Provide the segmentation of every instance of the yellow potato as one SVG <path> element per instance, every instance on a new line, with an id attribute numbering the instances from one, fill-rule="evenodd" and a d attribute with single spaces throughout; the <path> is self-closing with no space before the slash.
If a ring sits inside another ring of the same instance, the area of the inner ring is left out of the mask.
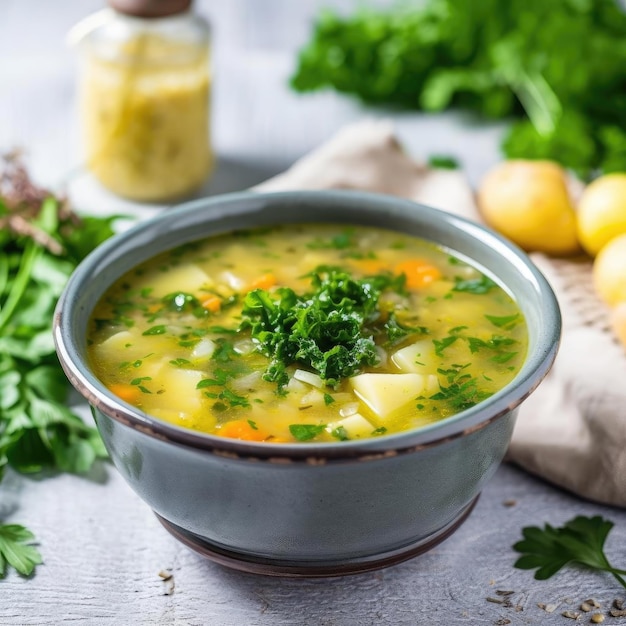
<path id="1" fill-rule="evenodd" d="M 603 246 L 616 236 L 626 232 L 626 173 L 614 173 L 600 177 L 586 187 L 580 199 L 578 210 L 578 234 L 580 242 L 588 253 L 594 256 L 601 250 Z"/>
<path id="2" fill-rule="evenodd" d="M 548 161 L 510 160 L 502 163 L 491 170 L 481 183 L 478 194 L 479 207 L 486 223 L 527 251 L 539 251 L 558 256 L 572 254 L 580 250 L 576 229 L 576 217 L 572 201 L 568 191 L 566 173 L 558 164 Z"/>
<path id="3" fill-rule="evenodd" d="M 594 262 L 593 269 L 593 279 L 595 288 L 598 294 L 610 307 L 626 301 L 626 233 L 614 238 L 601 249 Z"/>

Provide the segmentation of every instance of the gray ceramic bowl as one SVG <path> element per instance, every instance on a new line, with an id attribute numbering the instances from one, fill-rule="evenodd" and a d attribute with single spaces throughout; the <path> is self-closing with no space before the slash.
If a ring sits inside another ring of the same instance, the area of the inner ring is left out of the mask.
<path id="1" fill-rule="evenodd" d="M 248 571 L 279 575 L 318 576 L 351 573 L 386 566 L 423 552 L 452 533 L 469 513 L 486 481 L 491 477 L 507 449 L 519 404 L 536 388 L 553 363 L 560 334 L 560 316 L 556 299 L 547 282 L 523 253 L 492 232 L 466 220 L 401 199 L 353 192 L 291 192 L 272 194 L 238 194 L 200 200 L 166 212 L 119 235 L 97 248 L 76 270 L 58 304 L 55 320 L 56 349 L 69 380 L 92 406 L 96 422 L 114 465 L 170 532 L 191 547 L 218 562 Z M 510 291 L 525 315 L 529 330 L 529 353 L 521 371 L 509 385 L 482 403 L 447 419 L 413 431 L 366 440 L 319 444 L 270 444 L 232 440 L 190 431 L 153 418 L 112 395 L 90 370 L 86 356 L 86 325 L 93 307 L 107 288 L 126 271 L 156 254 L 189 241 L 238 228 L 311 221 L 350 223 L 379 226 L 427 238 L 471 259 Z"/>

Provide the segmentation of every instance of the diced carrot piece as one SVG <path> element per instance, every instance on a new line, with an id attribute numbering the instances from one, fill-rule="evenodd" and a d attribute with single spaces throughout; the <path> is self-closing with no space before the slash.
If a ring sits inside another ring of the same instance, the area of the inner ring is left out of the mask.
<path id="1" fill-rule="evenodd" d="M 412 259 L 401 262 L 394 267 L 394 274 L 405 274 L 406 278 L 406 286 L 411 289 L 419 289 L 424 287 L 441 277 L 441 273 L 438 268 L 423 260 L 417 259 Z"/>
<path id="2" fill-rule="evenodd" d="M 274 274 L 270 273 L 266 273 L 257 278 L 251 282 L 248 286 L 248 290 L 251 291 L 255 289 L 260 289 L 267 290 L 277 284 L 277 280 Z"/>
<path id="3" fill-rule="evenodd" d="M 135 404 L 138 399 L 139 399 L 141 392 L 137 385 L 133 385 L 122 383 L 113 383 L 108 385 L 108 389 L 114 394 L 123 400 L 131 404 Z"/>
<path id="4" fill-rule="evenodd" d="M 247 420 L 232 420 L 222 425 L 216 432 L 216 434 L 225 437 L 251 441 L 264 441 L 269 435 L 260 429 L 255 429 Z"/>
<path id="5" fill-rule="evenodd" d="M 214 313 L 218 312 L 220 310 L 222 301 L 220 297 L 212 294 L 200 302 L 202 307 L 207 310 Z"/>

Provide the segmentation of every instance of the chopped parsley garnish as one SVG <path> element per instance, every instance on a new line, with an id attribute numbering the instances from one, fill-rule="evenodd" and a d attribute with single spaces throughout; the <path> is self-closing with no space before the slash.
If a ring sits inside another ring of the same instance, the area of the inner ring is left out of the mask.
<path id="1" fill-rule="evenodd" d="M 249 407 L 250 405 L 248 399 L 244 396 L 237 394 L 228 388 L 224 388 L 224 390 L 220 393 L 218 397 L 223 400 L 225 400 L 229 403 L 231 407 Z"/>
<path id="2" fill-rule="evenodd" d="M 199 300 L 191 294 L 184 292 L 179 292 L 173 293 L 167 295 L 162 298 L 163 303 L 169 310 L 179 312 L 187 311 L 191 312 L 196 308 L 201 306 Z"/>
<path id="3" fill-rule="evenodd" d="M 321 239 L 317 239 L 307 244 L 307 247 L 311 249 L 330 249 L 343 250 L 352 247 L 354 244 L 354 229 L 348 229 L 334 236 L 327 240 Z"/>
<path id="4" fill-rule="evenodd" d="M 521 317 L 519 313 L 515 313 L 515 314 L 507 316 L 497 316 L 485 315 L 485 318 L 489 320 L 492 324 L 500 328 L 504 328 L 506 330 L 510 330 L 519 322 Z"/>
<path id="5" fill-rule="evenodd" d="M 164 334 L 168 331 L 165 325 L 157 325 L 148 329 L 141 334 L 145 336 L 160 335 Z"/>
<path id="6" fill-rule="evenodd" d="M 222 338 L 218 338 L 216 341 L 216 347 L 212 355 L 212 359 L 218 362 L 222 363 L 226 363 L 239 356 L 237 352 L 235 351 L 232 343 Z"/>
<path id="7" fill-rule="evenodd" d="M 454 278 L 455 284 L 451 291 L 462 292 L 466 292 L 474 294 L 480 294 L 480 295 L 488 293 L 493 288 L 497 287 L 496 283 L 485 275 L 482 275 L 478 278 L 468 279 L 464 279 L 458 276 Z"/>
<path id="8" fill-rule="evenodd" d="M 349 436 L 345 428 L 346 427 L 340 426 L 331 431 L 331 435 L 337 439 L 341 441 L 344 441 L 349 440 Z"/>
<path id="9" fill-rule="evenodd" d="M 235 334 L 238 332 L 237 329 L 222 327 L 224 326 L 217 326 L 216 325 L 208 327 L 207 331 L 211 333 L 218 334 Z"/>
<path id="10" fill-rule="evenodd" d="M 213 409 L 221 412 L 225 410 L 230 406 L 231 408 L 238 407 L 249 407 L 250 403 L 247 398 L 232 391 L 227 385 L 235 376 L 235 373 L 221 368 L 216 368 L 212 373 L 213 377 L 200 380 L 196 385 L 196 389 L 205 389 L 213 387 L 221 387 L 223 390 L 213 392 L 205 391 L 204 394 L 208 399 L 218 399 L 225 402 L 218 402 L 213 405 Z"/>
<path id="11" fill-rule="evenodd" d="M 494 335 L 487 341 L 474 337 L 468 337 L 467 339 L 471 353 L 475 353 L 482 349 L 487 349 L 498 350 L 504 347 L 517 343 L 515 339 L 498 335 Z"/>
<path id="12" fill-rule="evenodd" d="M 433 339 L 433 343 L 435 347 L 435 352 L 437 356 L 442 357 L 443 355 L 443 351 L 459 339 L 459 337 L 455 335 L 446 337 L 440 340 Z"/>
<path id="13" fill-rule="evenodd" d="M 399 322 L 396 314 L 392 311 L 389 315 L 388 320 L 384 323 L 384 328 L 387 334 L 388 340 L 388 345 L 394 345 L 406 337 L 411 334 L 428 334 L 428 329 L 423 326 L 412 326 Z"/>
<path id="14" fill-rule="evenodd" d="M 323 432 L 326 426 L 323 424 L 291 424 L 289 427 L 290 432 L 294 438 L 300 441 L 308 441 L 314 438 Z"/>
<path id="15" fill-rule="evenodd" d="M 455 364 L 447 369 L 437 369 L 438 373 L 446 377 L 448 385 L 446 386 L 440 384 L 440 391 L 430 397 L 431 400 L 444 401 L 455 411 L 460 411 L 471 407 L 492 395 L 492 393 L 478 388 L 478 379 L 465 371 L 470 364 L 463 365 Z"/>
<path id="16" fill-rule="evenodd" d="M 145 394 L 151 394 L 152 392 L 146 387 L 142 384 L 145 381 L 152 381 L 152 377 L 146 376 L 144 377 L 138 377 L 131 380 L 130 383 L 133 386 L 137 386 L 140 391 Z"/>
<path id="17" fill-rule="evenodd" d="M 518 352 L 503 352 L 490 358 L 491 361 L 495 363 L 503 364 L 508 362 L 518 354 Z"/>

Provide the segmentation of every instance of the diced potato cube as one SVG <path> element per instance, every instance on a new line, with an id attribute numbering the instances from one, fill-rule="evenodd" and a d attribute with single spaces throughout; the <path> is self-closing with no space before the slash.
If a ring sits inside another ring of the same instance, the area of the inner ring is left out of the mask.
<path id="1" fill-rule="evenodd" d="M 98 347 L 107 350 L 115 351 L 116 352 L 124 350 L 128 344 L 132 344 L 135 340 L 133 333 L 126 331 L 121 331 L 111 336 L 101 343 Z"/>
<path id="2" fill-rule="evenodd" d="M 120 331 L 99 344 L 94 344 L 93 349 L 93 353 L 96 361 L 104 363 L 119 363 L 133 361 L 140 358 L 143 362 L 146 351 L 146 346 L 141 337 L 129 331 Z"/>
<path id="3" fill-rule="evenodd" d="M 421 340 L 397 351 L 392 355 L 391 359 L 395 366 L 403 372 L 424 374 L 436 372 L 438 365 L 438 361 L 435 353 L 434 346 L 431 340 Z"/>
<path id="4" fill-rule="evenodd" d="M 330 434 L 338 428 L 343 428 L 346 434 L 349 439 L 354 439 L 371 436 L 372 433 L 375 428 L 365 417 L 358 413 L 354 413 L 348 417 L 332 422 L 327 425 L 326 429 Z"/>
<path id="5" fill-rule="evenodd" d="M 356 394 L 368 407 L 374 414 L 383 421 L 397 411 L 413 401 L 424 392 L 426 381 L 425 376 L 413 373 L 401 374 L 386 374 L 368 373 L 355 376 L 349 379 L 350 383 Z"/>
<path id="6" fill-rule="evenodd" d="M 291 393 L 306 393 L 310 388 L 309 386 L 296 379 L 295 377 L 291 377 L 285 388 Z"/>
<path id="7" fill-rule="evenodd" d="M 203 376 L 202 372 L 194 370 L 175 368 L 167 368 L 161 373 L 161 377 L 163 393 L 158 395 L 170 406 L 174 407 L 179 413 L 192 413 L 201 409 L 203 397 L 201 389 L 197 389 L 197 384 L 202 380 Z"/>
<path id="8" fill-rule="evenodd" d="M 300 406 L 309 406 L 311 405 L 316 406 L 323 405 L 325 401 L 324 398 L 324 394 L 317 389 L 313 389 L 301 397 L 300 402 Z"/>

